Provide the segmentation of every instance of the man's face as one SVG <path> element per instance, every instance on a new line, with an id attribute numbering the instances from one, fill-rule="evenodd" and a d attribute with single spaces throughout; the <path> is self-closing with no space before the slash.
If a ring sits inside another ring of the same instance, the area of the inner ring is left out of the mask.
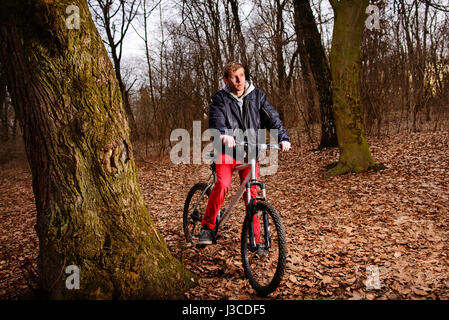
<path id="1" fill-rule="evenodd" d="M 227 85 L 229 85 L 230 89 L 232 93 L 238 96 L 240 96 L 244 93 L 245 89 L 245 81 L 246 83 L 245 73 L 243 68 L 240 68 L 234 71 L 229 71 L 227 79 L 225 76 L 224 80 Z"/>

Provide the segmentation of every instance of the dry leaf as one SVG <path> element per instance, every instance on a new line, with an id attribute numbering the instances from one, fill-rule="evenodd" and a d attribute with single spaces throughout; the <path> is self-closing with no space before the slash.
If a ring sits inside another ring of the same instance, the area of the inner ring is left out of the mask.
<path id="1" fill-rule="evenodd" d="M 326 275 L 324 275 L 322 279 L 323 284 L 327 284 L 331 282 L 332 282 L 332 278 Z"/>
<path id="2" fill-rule="evenodd" d="M 429 294 L 425 291 L 417 288 L 413 288 L 413 292 L 418 295 L 423 296 Z"/>

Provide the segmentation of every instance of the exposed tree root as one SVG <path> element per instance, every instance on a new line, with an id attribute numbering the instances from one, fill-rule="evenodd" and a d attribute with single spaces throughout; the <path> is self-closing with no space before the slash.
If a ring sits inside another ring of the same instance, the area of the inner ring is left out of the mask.
<path id="1" fill-rule="evenodd" d="M 323 167 L 327 170 L 322 176 L 322 179 L 327 179 L 334 176 L 343 175 L 351 172 L 358 173 L 368 171 L 372 171 L 377 172 L 388 168 L 383 163 L 375 164 L 371 166 L 366 170 L 362 171 L 358 170 L 354 170 L 354 168 L 352 168 L 346 163 L 336 162 L 332 162 Z"/>

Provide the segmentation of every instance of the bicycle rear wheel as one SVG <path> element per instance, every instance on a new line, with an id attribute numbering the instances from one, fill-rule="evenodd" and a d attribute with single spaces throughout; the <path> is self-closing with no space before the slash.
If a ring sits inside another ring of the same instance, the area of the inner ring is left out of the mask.
<path id="1" fill-rule="evenodd" d="M 183 218 L 183 227 L 186 241 L 193 244 L 197 242 L 201 228 L 201 222 L 204 216 L 206 209 L 210 193 L 210 189 L 206 183 L 196 183 L 190 190 L 188 194 L 184 205 Z"/>
<path id="2" fill-rule="evenodd" d="M 268 203 L 264 201 L 258 201 L 255 206 L 255 210 L 256 214 L 259 218 L 260 228 L 260 239 L 259 248 L 253 246 L 250 242 L 250 235 L 253 223 L 251 223 L 253 219 L 246 215 L 243 225 L 241 239 L 241 250 L 242 264 L 244 269 L 245 275 L 248 279 L 252 287 L 256 292 L 258 296 L 265 296 L 272 292 L 277 288 L 281 281 L 285 270 L 287 250 L 285 236 L 285 231 L 279 215 L 274 208 Z"/>

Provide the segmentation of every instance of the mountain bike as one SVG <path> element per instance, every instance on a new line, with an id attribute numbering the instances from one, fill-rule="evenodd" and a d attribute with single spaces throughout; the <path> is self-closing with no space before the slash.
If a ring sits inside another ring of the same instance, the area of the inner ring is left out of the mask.
<path id="1" fill-rule="evenodd" d="M 256 174 L 256 157 L 235 167 L 234 172 L 251 167 L 250 172 L 241 184 L 238 190 L 225 210 L 221 209 L 217 216 L 216 227 L 214 231 L 217 237 L 220 228 L 224 227 L 237 203 L 247 189 L 247 202 L 246 211 L 241 233 L 241 256 L 244 273 L 251 286 L 256 292 L 258 296 L 266 296 L 277 288 L 281 281 L 285 270 L 287 250 L 285 235 L 285 230 L 280 217 L 275 208 L 267 202 L 265 184 L 258 181 Z M 185 201 L 183 216 L 183 227 L 186 241 L 199 248 L 204 246 L 197 243 L 201 227 L 201 222 L 205 212 L 210 193 L 216 181 L 216 152 L 211 152 L 207 157 L 214 160 L 210 165 L 212 173 L 208 183 L 200 182 L 194 185 L 190 190 Z M 282 150 L 279 144 L 258 144 L 257 146 L 261 152 L 268 149 Z M 254 215 L 258 218 L 260 226 L 260 242 L 256 244 L 256 239 L 254 231 Z M 251 197 L 251 186 L 259 187 L 262 192 L 262 197 Z M 248 148 L 247 142 L 243 147 Z"/>

